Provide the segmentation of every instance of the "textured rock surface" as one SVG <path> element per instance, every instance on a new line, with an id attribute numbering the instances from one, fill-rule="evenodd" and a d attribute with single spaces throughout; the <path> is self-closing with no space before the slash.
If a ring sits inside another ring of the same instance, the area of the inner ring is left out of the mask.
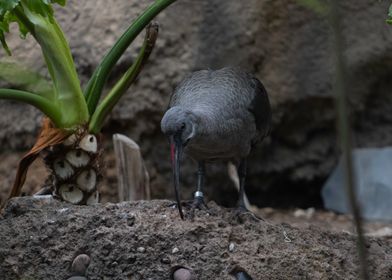
<path id="1" fill-rule="evenodd" d="M 245 271 L 254 279 L 359 279 L 354 236 L 347 233 L 333 233 L 314 227 L 303 229 L 294 228 L 286 224 L 274 225 L 247 217 L 233 219 L 233 212 L 210 203 L 210 216 L 204 211 L 197 211 L 194 221 L 181 221 L 177 210 L 167 206 L 172 202 L 166 201 L 157 201 L 86 206 L 75 206 L 49 199 L 33 200 L 29 197 L 12 200 L 0 217 L 0 274 L 5 279 L 66 279 L 72 275 L 72 263 L 76 256 L 86 253 L 91 258 L 86 273 L 87 279 L 170 279 L 170 275 L 177 267 L 184 267 L 191 270 L 196 279 L 234 279 L 229 274 L 239 271 Z M 392 275 L 392 262 L 391 240 L 386 238 L 368 238 L 367 243 L 369 254 L 369 273 L 373 279 L 390 279 Z"/>
<path id="2" fill-rule="evenodd" d="M 335 140 L 333 103 L 331 89 L 332 74 L 330 46 L 327 23 L 312 12 L 297 5 L 295 1 L 271 0 L 250 0 L 246 1 L 226 0 L 199 1 L 179 0 L 157 18 L 161 25 L 160 36 L 150 62 L 145 68 L 141 77 L 115 109 L 105 128 L 104 133 L 120 132 L 127 134 L 140 144 L 151 175 L 153 196 L 164 197 L 172 195 L 171 189 L 167 189 L 170 179 L 167 142 L 160 133 L 159 122 L 172 89 L 188 71 L 209 67 L 215 68 L 228 65 L 238 65 L 254 73 L 263 80 L 270 95 L 273 106 L 273 124 L 272 136 L 259 146 L 251 161 L 248 191 L 251 199 L 262 205 L 291 205 L 304 206 L 321 204 L 319 193 L 321 183 L 331 171 L 338 157 Z M 392 65 L 392 29 L 386 25 L 384 19 L 389 3 L 385 1 L 346 1 L 341 1 L 344 17 L 344 33 L 347 38 L 347 54 L 352 81 L 350 85 L 350 97 L 352 122 L 358 146 L 380 146 L 392 144 L 392 98 L 389 92 L 392 83 L 389 78 Z M 70 0 L 66 9 L 58 9 L 59 19 L 69 39 L 83 84 L 103 55 L 133 18 L 152 1 L 135 1 L 117 0 L 115 5 L 103 0 L 76 1 Z M 1 157 L 10 150 L 24 150 L 31 146 L 40 121 L 40 114 L 34 109 L 18 104 L 0 101 L 0 135 Z M 224 166 L 218 166 L 209 171 L 207 195 L 227 205 L 236 201 L 235 191 L 227 177 Z M 16 34 L 10 36 L 10 45 L 17 59 L 27 63 L 44 73 L 42 59 L 32 40 L 22 42 Z M 109 83 L 113 83 L 135 55 L 134 46 L 114 71 Z M 195 185 L 194 164 L 188 162 L 184 169 L 183 181 L 185 186 Z M 2 179 L 0 186 L 10 188 Z"/>

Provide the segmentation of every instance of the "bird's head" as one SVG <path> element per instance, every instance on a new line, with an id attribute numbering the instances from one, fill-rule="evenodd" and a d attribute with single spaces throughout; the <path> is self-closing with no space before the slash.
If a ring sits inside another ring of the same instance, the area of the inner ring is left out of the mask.
<path id="1" fill-rule="evenodd" d="M 164 134 L 168 136 L 170 142 L 171 156 L 172 165 L 174 181 L 174 187 L 178 206 L 181 218 L 183 219 L 183 215 L 180 202 L 179 191 L 179 185 L 180 163 L 183 149 L 187 144 L 195 135 L 196 131 L 196 127 L 194 115 L 191 112 L 175 106 L 171 108 L 167 111 L 162 119 L 161 124 L 161 129 Z"/>
<path id="2" fill-rule="evenodd" d="M 196 130 L 195 117 L 191 111 L 185 110 L 176 106 L 169 109 L 165 114 L 162 119 L 161 124 L 161 129 L 163 133 L 169 137 L 169 139 L 173 138 L 174 142 L 181 145 L 184 148 L 190 140 L 195 136 Z"/>

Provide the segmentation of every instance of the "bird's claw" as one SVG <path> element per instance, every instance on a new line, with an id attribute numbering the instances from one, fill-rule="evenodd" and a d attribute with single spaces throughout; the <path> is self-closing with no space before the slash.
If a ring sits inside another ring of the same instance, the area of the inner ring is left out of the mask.
<path id="1" fill-rule="evenodd" d="M 190 206 L 191 210 L 196 210 L 194 209 L 203 210 L 208 210 L 208 207 L 204 200 L 204 198 L 199 196 L 195 196 L 193 200 L 191 201 L 190 202 Z"/>
<path id="2" fill-rule="evenodd" d="M 195 196 L 193 200 L 191 200 L 181 201 L 181 205 L 183 208 L 183 210 L 186 210 L 186 216 L 190 218 L 191 220 L 194 218 L 196 209 L 199 210 L 205 211 L 209 213 L 209 209 L 207 205 L 204 200 L 204 198 L 199 196 Z M 169 204 L 169 207 L 176 208 L 178 208 L 178 206 L 176 202 Z"/>
<path id="3" fill-rule="evenodd" d="M 195 213 L 196 209 L 201 211 L 205 211 L 208 213 L 209 213 L 209 209 L 204 200 L 203 197 L 195 197 L 191 203 L 190 204 L 189 218 L 192 220 L 194 219 L 195 215 Z"/>
<path id="4" fill-rule="evenodd" d="M 241 223 L 248 218 L 249 218 L 253 221 L 260 222 L 265 221 L 263 218 L 259 217 L 251 211 L 244 206 L 240 205 L 234 210 L 234 217 Z"/>

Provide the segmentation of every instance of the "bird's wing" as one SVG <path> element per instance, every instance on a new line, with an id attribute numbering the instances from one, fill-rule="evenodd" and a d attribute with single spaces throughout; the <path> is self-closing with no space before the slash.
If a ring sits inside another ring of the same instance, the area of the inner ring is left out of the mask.
<path id="1" fill-rule="evenodd" d="M 265 137 L 269 134 L 271 127 L 271 111 L 269 99 L 266 90 L 261 82 L 256 78 L 252 76 L 252 80 L 254 89 L 254 96 L 252 100 L 248 109 L 255 117 L 256 127 L 260 134 L 261 138 Z"/>

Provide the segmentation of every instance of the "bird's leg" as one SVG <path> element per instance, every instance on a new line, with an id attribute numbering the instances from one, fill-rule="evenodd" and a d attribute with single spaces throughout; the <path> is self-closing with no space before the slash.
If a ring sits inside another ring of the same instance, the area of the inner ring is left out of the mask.
<path id="1" fill-rule="evenodd" d="M 258 217 L 258 216 L 253 213 L 246 207 L 245 198 L 245 181 L 247 170 L 247 160 L 248 159 L 245 158 L 241 159 L 241 160 L 237 170 L 238 173 L 240 186 L 239 191 L 239 197 L 237 205 L 236 213 L 235 215 L 239 218 L 241 218 L 242 214 L 249 214 L 252 219 L 258 221 L 263 221 L 263 219 Z"/>
<path id="2" fill-rule="evenodd" d="M 204 197 L 203 190 L 205 179 L 205 165 L 204 161 L 200 161 L 198 162 L 197 181 L 197 189 L 195 193 L 194 194 L 194 198 L 192 208 L 196 208 L 201 209 L 202 205 L 203 206 L 207 208 L 205 203 L 204 201 Z"/>
<path id="3" fill-rule="evenodd" d="M 208 209 L 208 208 L 204 201 L 204 196 L 203 191 L 205 179 L 205 164 L 202 160 L 198 162 L 197 181 L 197 189 L 194 194 L 194 198 L 190 200 L 184 201 L 181 204 L 185 207 L 191 210 L 193 213 L 195 209 L 204 210 Z"/>
<path id="4" fill-rule="evenodd" d="M 188 216 L 192 219 L 194 218 L 196 209 L 202 210 L 206 210 L 208 213 L 208 206 L 205 204 L 204 199 L 203 189 L 205 180 L 205 165 L 204 161 L 199 161 L 198 163 L 197 180 L 197 189 L 192 200 L 183 201 L 181 204 L 184 208 L 188 208 L 189 210 Z"/>
<path id="5" fill-rule="evenodd" d="M 245 183 L 247 164 L 247 160 L 242 158 L 238 167 L 238 173 L 240 186 L 239 193 L 239 197 L 237 205 L 238 209 L 244 211 L 250 211 L 246 208 L 245 201 Z"/>

